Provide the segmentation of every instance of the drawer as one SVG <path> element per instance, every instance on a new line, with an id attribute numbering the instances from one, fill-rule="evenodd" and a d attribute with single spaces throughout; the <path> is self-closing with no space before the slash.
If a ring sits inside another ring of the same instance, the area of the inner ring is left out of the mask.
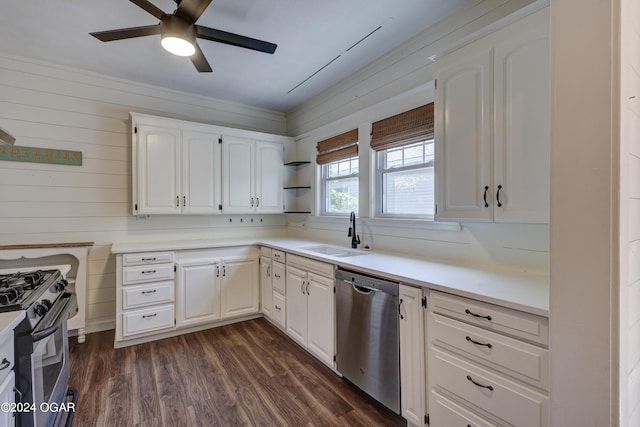
<path id="1" fill-rule="evenodd" d="M 486 420 L 459 404 L 443 396 L 434 390 L 431 396 L 429 408 L 429 417 L 430 425 L 436 426 L 457 427 L 496 427 L 499 425 Z"/>
<path id="2" fill-rule="evenodd" d="M 155 252 L 153 253 L 147 253 L 125 254 L 122 255 L 123 261 L 123 266 L 138 265 L 156 264 L 167 263 L 172 263 L 174 260 L 174 256 L 173 252 Z"/>
<path id="3" fill-rule="evenodd" d="M 140 266 L 132 267 L 127 267 L 123 268 L 123 284 L 142 283 L 152 281 L 156 281 L 173 280 L 174 276 L 174 264 L 161 264 L 159 265 Z"/>
<path id="4" fill-rule="evenodd" d="M 278 250 L 273 249 L 271 254 L 271 258 L 274 260 L 284 263 L 285 261 L 285 252 Z"/>
<path id="5" fill-rule="evenodd" d="M 15 356 L 14 355 L 14 334 L 13 330 L 7 330 L 0 338 L 0 383 L 6 379 L 12 371 L 14 367 Z"/>
<path id="6" fill-rule="evenodd" d="M 174 290 L 175 286 L 173 281 L 166 282 L 163 282 L 145 285 L 129 286 L 123 289 L 123 309 L 128 309 L 141 307 L 150 305 L 166 303 L 174 301 Z"/>
<path id="7" fill-rule="evenodd" d="M 286 328 L 286 306 L 285 297 L 281 294 L 277 292 L 273 292 L 273 305 L 272 318 L 275 323 L 282 328 Z"/>
<path id="8" fill-rule="evenodd" d="M 503 376 L 489 371 L 478 365 L 467 361 L 430 345 L 429 352 L 429 370 L 431 389 L 440 392 L 445 391 L 458 397 L 469 403 L 479 410 L 483 410 L 511 424 L 520 427 L 539 427 L 548 425 L 548 413 L 549 409 L 548 398 L 544 395 L 510 380 Z"/>
<path id="9" fill-rule="evenodd" d="M 481 363 L 485 363 L 492 368 L 542 389 L 548 391 L 548 379 L 549 361 L 548 350 L 487 330 L 454 320 L 446 317 L 431 313 L 429 317 L 428 331 L 432 343 L 471 358 Z"/>
<path id="10" fill-rule="evenodd" d="M 485 328 L 544 345 L 548 347 L 548 319 L 538 316 L 462 297 L 431 291 L 430 306 L 431 311 L 451 317 Z"/>
<path id="11" fill-rule="evenodd" d="M 272 261 L 272 283 L 273 289 L 279 292 L 283 295 L 286 295 L 286 290 L 285 277 L 286 279 L 285 270 L 285 264 L 278 262 Z"/>
<path id="12" fill-rule="evenodd" d="M 265 256 L 266 257 L 271 258 L 272 254 L 272 250 L 271 248 L 262 246 L 261 249 L 261 256 Z"/>
<path id="13" fill-rule="evenodd" d="M 150 332 L 174 327 L 174 306 L 172 304 L 151 307 L 141 310 L 131 311 L 123 313 L 123 336 L 128 336 Z"/>
<path id="14" fill-rule="evenodd" d="M 287 265 L 291 265 L 295 267 L 327 277 L 334 278 L 334 265 L 295 255 L 289 254 L 287 258 Z"/>

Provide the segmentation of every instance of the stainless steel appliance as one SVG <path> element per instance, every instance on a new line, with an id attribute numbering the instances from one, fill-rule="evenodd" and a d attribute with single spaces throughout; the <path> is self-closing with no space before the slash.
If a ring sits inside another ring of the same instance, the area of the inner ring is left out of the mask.
<path id="1" fill-rule="evenodd" d="M 71 425 L 74 414 L 67 409 L 74 409 L 78 392 L 68 387 L 69 376 L 68 343 L 66 320 L 77 312 L 76 294 L 66 291 L 67 282 L 58 270 L 35 270 L 0 275 L 0 311 L 25 310 L 25 318 L 16 328 L 14 332 L 16 391 L 17 406 L 16 421 L 17 426 L 57 426 L 63 423 Z M 73 402 L 69 402 L 69 394 L 73 398 Z M 64 406 L 65 402 L 74 403 Z"/>
<path id="2" fill-rule="evenodd" d="M 400 385 L 398 301 L 399 287 L 398 283 L 338 268 L 336 272 L 336 284 L 337 370 L 346 378 L 374 398 L 395 412 L 400 414 Z"/>

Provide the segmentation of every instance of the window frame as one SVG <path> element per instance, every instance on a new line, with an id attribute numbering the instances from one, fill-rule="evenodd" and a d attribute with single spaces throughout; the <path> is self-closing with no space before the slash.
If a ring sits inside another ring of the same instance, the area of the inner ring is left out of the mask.
<path id="1" fill-rule="evenodd" d="M 436 186 L 435 181 L 435 167 L 436 163 L 435 148 L 435 138 L 431 138 L 420 142 L 410 142 L 401 146 L 373 152 L 376 157 L 375 162 L 376 188 L 375 193 L 375 216 L 378 218 L 435 221 L 435 206 L 436 202 L 435 197 Z M 410 214 L 388 213 L 383 212 L 384 198 L 384 177 L 385 173 L 394 172 L 404 172 L 417 170 L 433 168 L 433 178 L 434 186 L 433 191 L 434 195 L 433 202 L 434 214 Z M 421 144 L 426 147 L 429 143 L 433 146 L 434 152 L 433 159 L 427 162 L 395 167 L 386 167 L 386 160 L 387 152 L 402 147 L 403 149 L 409 146 Z"/>
<path id="2" fill-rule="evenodd" d="M 358 186 L 360 183 L 360 173 L 359 156 L 358 155 L 320 165 L 320 185 L 321 189 L 320 200 L 320 216 L 337 217 L 341 217 L 349 215 L 350 212 L 333 212 L 327 211 L 327 182 L 338 182 L 350 179 L 357 178 Z M 333 164 L 348 161 L 354 161 L 358 162 L 358 172 L 336 177 L 328 177 L 329 168 Z M 358 208 L 355 210 L 356 214 L 359 212 L 360 198 L 360 192 L 358 187 Z"/>

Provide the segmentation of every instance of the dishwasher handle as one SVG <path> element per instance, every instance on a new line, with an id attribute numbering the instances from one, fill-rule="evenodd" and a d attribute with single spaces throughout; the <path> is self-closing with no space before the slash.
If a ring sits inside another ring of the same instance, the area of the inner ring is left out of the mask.
<path id="1" fill-rule="evenodd" d="M 368 294 L 372 292 L 373 291 L 377 292 L 380 290 L 375 288 L 356 284 L 351 281 L 344 279 L 342 281 L 352 286 L 353 289 L 358 292 L 364 294 Z"/>

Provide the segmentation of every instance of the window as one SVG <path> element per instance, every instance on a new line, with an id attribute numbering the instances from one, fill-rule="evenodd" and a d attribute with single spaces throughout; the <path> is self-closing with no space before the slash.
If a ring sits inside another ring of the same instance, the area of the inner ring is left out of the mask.
<path id="1" fill-rule="evenodd" d="M 378 162 L 379 214 L 386 216 L 420 217 L 433 218 L 435 205 L 434 198 L 434 139 L 429 140 L 389 149 L 378 152 Z"/>
<path id="2" fill-rule="evenodd" d="M 322 165 L 323 213 L 328 214 L 348 214 L 352 211 L 358 212 L 359 197 L 358 199 L 359 181 L 358 175 L 359 171 L 359 161 L 357 156 L 342 160 L 337 161 Z"/>
<path id="3" fill-rule="evenodd" d="M 379 121 L 372 124 L 371 148 L 378 153 L 377 174 L 377 214 L 381 216 L 391 216 L 434 219 L 435 213 L 434 186 L 434 105 L 431 103 Z"/>

